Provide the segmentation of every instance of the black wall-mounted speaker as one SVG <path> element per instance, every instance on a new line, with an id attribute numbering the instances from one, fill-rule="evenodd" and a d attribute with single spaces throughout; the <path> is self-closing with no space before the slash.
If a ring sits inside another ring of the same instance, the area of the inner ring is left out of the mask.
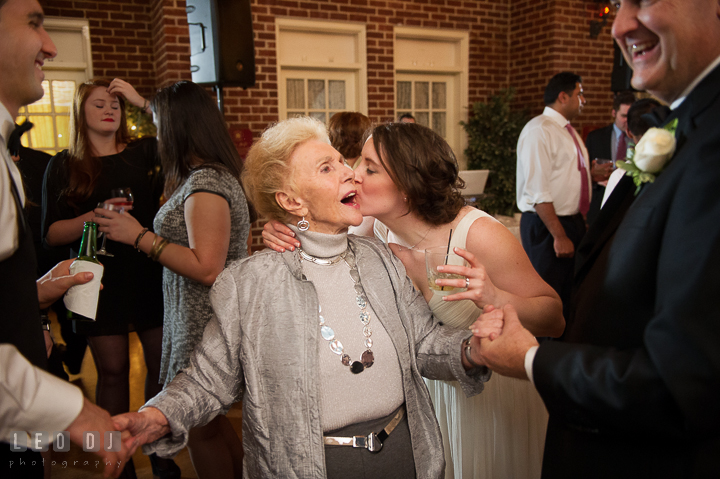
<path id="1" fill-rule="evenodd" d="M 611 90 L 616 93 L 621 91 L 634 90 L 631 85 L 631 80 L 633 72 L 627 63 L 621 52 L 620 48 L 615 41 L 613 41 L 614 51 L 613 69 L 611 76 Z"/>
<path id="2" fill-rule="evenodd" d="M 189 25 L 191 52 L 190 58 L 192 78 L 195 83 L 227 86 L 239 86 L 247 88 L 255 85 L 255 63 L 253 33 L 250 0 L 187 0 L 187 17 Z"/>

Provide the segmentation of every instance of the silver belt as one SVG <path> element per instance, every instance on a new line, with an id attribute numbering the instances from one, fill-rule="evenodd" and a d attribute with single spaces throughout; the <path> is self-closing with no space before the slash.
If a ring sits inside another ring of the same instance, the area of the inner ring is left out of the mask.
<path id="1" fill-rule="evenodd" d="M 383 448 L 383 443 L 400 422 L 405 414 L 404 404 L 384 429 L 378 433 L 372 432 L 366 436 L 339 437 L 333 436 L 323 436 L 324 444 L 338 446 L 351 446 L 355 448 L 365 448 L 374 453 L 378 452 Z"/>

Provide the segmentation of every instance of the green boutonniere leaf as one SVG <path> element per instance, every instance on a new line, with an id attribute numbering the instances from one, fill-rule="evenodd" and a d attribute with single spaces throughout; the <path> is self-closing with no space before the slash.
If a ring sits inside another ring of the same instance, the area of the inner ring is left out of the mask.
<path id="1" fill-rule="evenodd" d="M 670 122 L 663 127 L 663 129 L 664 129 L 674 135 L 675 135 L 677 129 L 678 123 L 678 118 L 675 118 Z"/>

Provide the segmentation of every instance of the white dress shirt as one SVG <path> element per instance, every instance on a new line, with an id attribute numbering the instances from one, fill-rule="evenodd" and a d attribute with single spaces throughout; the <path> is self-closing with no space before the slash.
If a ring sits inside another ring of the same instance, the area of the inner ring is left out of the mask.
<path id="1" fill-rule="evenodd" d="M 18 438 L 13 437 L 13 432 L 22 431 L 29 433 L 33 431 L 47 432 L 51 434 L 65 430 L 75 420 L 82 410 L 84 400 L 82 392 L 79 388 L 48 373 L 34 366 L 22 356 L 15 346 L 8 344 L 0 344 L 0 441 L 14 443 Z M 32 443 L 28 434 L 26 444 L 30 447 Z"/>
<path id="2" fill-rule="evenodd" d="M 563 115 L 550 107 L 545 107 L 543 113 L 529 121 L 520 134 L 517 150 L 517 198 L 518 208 L 523 212 L 535 212 L 535 205 L 539 203 L 553 203 L 557 216 L 569 216 L 578 213 L 581 190 L 581 178 L 579 170 L 576 144 L 566 127 L 569 122 Z M 575 132 L 577 141 L 587 163 L 587 181 L 590 182 L 590 170 L 587 151 L 579 134 Z"/>
<path id="3" fill-rule="evenodd" d="M 9 154 L 7 141 L 15 126 L 14 120 L 4 105 L 0 101 L 0 154 L 5 165 L 0 165 L 0 261 L 7 259 L 16 251 L 19 245 L 17 222 L 17 211 L 12 192 L 11 174 L 14 181 L 24 208 L 24 191 L 20 172 Z"/>
<path id="4" fill-rule="evenodd" d="M 613 135 L 611 135 L 611 159 L 614 167 L 617 159 L 617 149 L 620 138 L 624 133 L 617 125 L 613 123 Z M 629 142 L 629 138 L 626 138 L 626 144 Z"/>

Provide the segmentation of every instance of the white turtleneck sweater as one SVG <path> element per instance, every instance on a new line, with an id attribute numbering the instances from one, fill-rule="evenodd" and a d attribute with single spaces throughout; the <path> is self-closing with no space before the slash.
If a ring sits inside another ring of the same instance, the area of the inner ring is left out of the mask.
<path id="1" fill-rule="evenodd" d="M 375 359 L 374 365 L 358 374 L 353 374 L 348 366 L 342 364 L 340 355 L 335 354 L 330 348 L 330 342 L 324 339 L 318 331 L 318 349 L 320 369 L 318 373 L 320 378 L 321 420 L 324 432 L 335 430 L 348 425 L 387 416 L 404 402 L 401 373 L 397 355 L 391 340 L 369 303 L 366 310 L 370 315 L 373 345 L 371 349 Z M 363 324 L 360 319 L 361 310 L 357 305 L 354 283 L 349 273 L 350 269 L 345 260 L 332 265 L 320 265 L 303 260 L 301 264 L 304 274 L 314 285 L 326 325 L 334 330 L 336 339 L 340 341 L 352 361 L 360 361 L 362 354 L 366 349 L 364 345 Z M 301 243 L 303 251 L 312 256 L 324 259 L 330 259 L 343 253 L 347 248 L 347 234 L 330 235 L 307 231 L 301 232 L 292 227 Z M 316 328 L 320 329 L 318 316 Z M 363 284 L 364 289 L 372 286 Z"/>

